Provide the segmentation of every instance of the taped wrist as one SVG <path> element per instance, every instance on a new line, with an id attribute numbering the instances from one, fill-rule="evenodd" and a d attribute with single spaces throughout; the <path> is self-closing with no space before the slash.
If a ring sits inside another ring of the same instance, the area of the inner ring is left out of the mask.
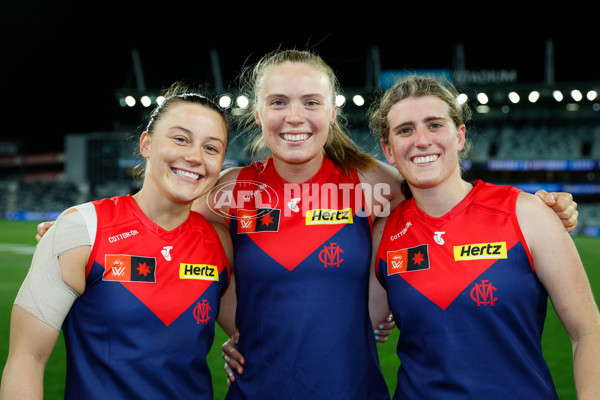
<path id="1" fill-rule="evenodd" d="M 48 325 L 60 331 L 62 324 L 74 301 L 78 298 L 78 294 L 63 281 L 58 260 L 58 256 L 69 250 L 80 246 L 91 245 L 87 227 L 80 212 L 74 212 L 61 215 L 56 222 L 46 233 L 39 242 L 34 253 L 31 265 L 27 275 L 18 293 L 14 303 L 27 311 Z"/>

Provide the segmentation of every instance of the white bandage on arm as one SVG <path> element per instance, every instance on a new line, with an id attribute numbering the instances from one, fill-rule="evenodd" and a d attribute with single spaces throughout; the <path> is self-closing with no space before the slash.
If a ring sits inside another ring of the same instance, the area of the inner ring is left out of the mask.
<path id="1" fill-rule="evenodd" d="M 60 331 L 63 322 L 73 303 L 79 295 L 63 281 L 58 260 L 58 256 L 71 249 L 82 246 L 91 246 L 90 236 L 82 215 L 79 211 L 67 214 L 61 215 L 40 241 L 37 245 L 29 271 L 18 293 L 14 304 L 18 305 L 48 325 Z"/>

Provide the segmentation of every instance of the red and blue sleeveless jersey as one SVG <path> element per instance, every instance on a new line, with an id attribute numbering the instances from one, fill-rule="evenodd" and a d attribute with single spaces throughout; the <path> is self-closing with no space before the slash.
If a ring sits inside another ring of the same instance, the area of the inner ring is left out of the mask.
<path id="1" fill-rule="evenodd" d="M 518 223 L 515 211 L 518 189 L 477 181 L 466 198 L 440 219 L 428 216 L 417 207 L 413 199 L 404 202 L 390 213 L 377 254 L 377 276 L 387 290 L 390 306 L 400 331 L 397 353 L 401 363 L 398 373 L 397 389 L 393 399 L 558 399 L 551 376 L 542 354 L 541 339 L 547 308 L 547 293 L 535 274 L 528 249 Z"/>
<path id="2" fill-rule="evenodd" d="M 87 266 L 85 293 L 75 301 L 63 325 L 63 329 L 67 351 L 67 375 L 65 399 L 132 399 L 151 398 L 174 399 L 213 399 L 212 381 L 206 358 L 214 339 L 214 330 L 221 296 L 229 281 L 229 265 L 216 231 L 200 214 L 193 212 L 183 224 L 171 231 L 164 230 L 144 215 L 131 196 L 122 196 L 89 203 L 83 206 L 93 205 L 97 218 L 92 220 L 82 207 L 81 212 L 89 218 L 88 228 L 97 223 L 90 259 Z"/>
<path id="3" fill-rule="evenodd" d="M 380 370 L 375 341 L 368 313 L 368 282 L 371 248 L 371 223 L 364 207 L 364 197 L 356 171 L 346 174 L 326 157 L 318 173 L 306 183 L 294 184 L 284 181 L 275 170 L 272 159 L 254 163 L 242 169 L 235 184 L 230 215 L 230 229 L 234 245 L 237 299 L 236 322 L 240 332 L 239 350 L 245 357 L 244 374 L 238 375 L 228 392 L 227 399 L 349 400 L 389 399 L 389 393 Z"/>

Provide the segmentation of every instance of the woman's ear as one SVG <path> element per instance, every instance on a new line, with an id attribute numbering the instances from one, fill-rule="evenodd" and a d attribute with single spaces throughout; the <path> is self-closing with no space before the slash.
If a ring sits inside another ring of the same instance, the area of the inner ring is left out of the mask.
<path id="1" fill-rule="evenodd" d="M 148 158 L 149 154 L 151 138 L 150 134 L 146 131 L 145 131 L 141 134 L 140 139 L 140 153 L 144 158 Z"/>
<path id="2" fill-rule="evenodd" d="M 254 107 L 254 118 L 258 126 L 262 126 L 261 123 L 260 117 L 256 107 Z"/>
<path id="3" fill-rule="evenodd" d="M 390 145 L 385 143 L 382 141 L 381 140 L 381 144 L 384 155 L 386 159 L 390 165 L 395 165 L 395 160 Z"/>
<path id="4" fill-rule="evenodd" d="M 337 118 L 338 107 L 336 106 L 335 105 L 332 114 L 332 116 L 330 122 L 330 126 L 331 126 L 336 122 Z"/>
<path id="5" fill-rule="evenodd" d="M 466 127 L 463 123 L 458 127 L 457 132 L 458 136 L 457 149 L 460 153 L 464 147 L 466 139 Z"/>

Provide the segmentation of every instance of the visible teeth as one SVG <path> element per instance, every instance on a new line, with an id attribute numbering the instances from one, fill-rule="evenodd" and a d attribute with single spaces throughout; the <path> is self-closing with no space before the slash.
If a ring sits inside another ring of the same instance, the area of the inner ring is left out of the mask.
<path id="1" fill-rule="evenodd" d="M 428 156 L 415 157 L 412 161 L 416 164 L 423 164 L 432 162 L 437 160 L 439 156 L 437 155 L 430 155 Z"/>
<path id="2" fill-rule="evenodd" d="M 308 139 L 309 135 L 307 134 L 283 134 L 282 136 L 284 140 L 289 141 L 300 141 Z"/>
<path id="3" fill-rule="evenodd" d="M 188 178 L 192 179 L 197 180 L 201 177 L 199 176 L 201 175 L 190 172 L 182 170 L 177 169 L 173 169 L 174 172 L 178 175 Z"/>

